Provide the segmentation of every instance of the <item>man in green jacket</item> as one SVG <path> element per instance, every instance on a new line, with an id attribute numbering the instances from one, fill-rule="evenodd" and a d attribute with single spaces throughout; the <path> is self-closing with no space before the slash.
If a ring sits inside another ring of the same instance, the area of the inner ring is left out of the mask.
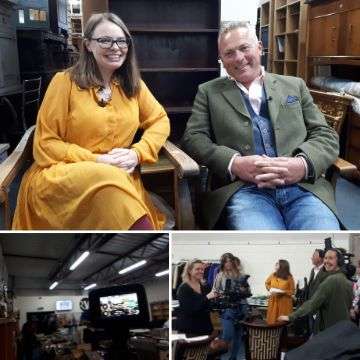
<path id="1" fill-rule="evenodd" d="M 195 99 L 191 116 L 187 124 L 183 139 L 184 149 L 199 163 L 207 166 L 211 174 L 211 190 L 204 199 L 202 212 L 205 228 L 220 227 L 220 218 L 222 228 L 234 230 L 339 230 L 339 223 L 335 215 L 335 200 L 333 187 L 322 175 L 338 157 L 338 138 L 336 132 L 328 126 L 322 114 L 314 104 L 311 96 L 303 80 L 299 78 L 274 74 L 265 72 L 260 62 L 262 46 L 256 37 L 254 30 L 244 23 L 233 23 L 221 30 L 218 39 L 219 56 L 229 76 L 215 79 L 200 85 Z"/>
<path id="2" fill-rule="evenodd" d="M 317 313 L 314 328 L 314 334 L 324 330 L 342 320 L 350 320 L 350 310 L 352 303 L 353 295 L 351 282 L 347 279 L 345 275 L 341 270 L 343 263 L 342 255 L 339 250 L 333 249 L 326 251 L 324 263 L 325 270 L 329 273 L 328 277 L 320 284 L 310 300 L 307 301 L 294 312 L 288 316 L 279 316 L 278 321 L 293 321 L 301 317 Z"/>

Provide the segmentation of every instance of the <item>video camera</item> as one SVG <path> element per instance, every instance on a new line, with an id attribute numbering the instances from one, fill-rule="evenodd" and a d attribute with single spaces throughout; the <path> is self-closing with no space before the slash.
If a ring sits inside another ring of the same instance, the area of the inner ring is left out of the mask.
<path id="1" fill-rule="evenodd" d="M 130 335 L 130 329 L 135 328 L 145 328 L 149 326 L 149 312 L 146 294 L 143 285 L 137 284 L 132 284 L 98 289 L 94 290 L 89 293 L 89 311 L 92 330 L 88 329 L 87 334 L 87 342 L 92 344 L 93 349 L 100 349 L 104 341 L 109 343 L 106 359 L 112 360 L 127 359 L 129 355 L 127 343 Z"/>
<path id="2" fill-rule="evenodd" d="M 238 280 L 226 279 L 225 285 L 225 289 L 220 295 L 220 296 L 210 301 L 210 305 L 211 309 L 215 311 L 217 310 L 221 310 L 239 307 L 241 300 L 245 299 L 252 296 L 252 295 L 248 281 L 250 275 L 244 275 Z"/>
<path id="3" fill-rule="evenodd" d="M 356 268 L 351 262 L 351 257 L 354 257 L 354 254 L 345 251 L 345 249 L 341 248 L 335 248 L 332 246 L 332 242 L 330 237 L 324 239 L 325 245 L 325 252 L 332 249 L 332 250 L 336 251 L 338 259 L 338 264 L 342 271 L 348 279 L 352 281 L 357 281 L 353 278 L 356 272 Z"/>

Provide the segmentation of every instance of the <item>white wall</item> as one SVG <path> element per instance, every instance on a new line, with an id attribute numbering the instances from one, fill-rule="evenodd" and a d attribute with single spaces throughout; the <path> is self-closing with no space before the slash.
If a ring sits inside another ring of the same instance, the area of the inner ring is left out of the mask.
<path id="1" fill-rule="evenodd" d="M 181 234 L 177 233 L 172 235 L 172 263 L 176 263 L 184 259 L 186 260 L 196 258 L 207 260 L 218 260 L 223 253 L 230 252 L 239 257 L 242 263 L 245 273 L 251 275 L 249 281 L 254 295 L 266 294 L 264 282 L 268 275 L 273 271 L 276 261 L 281 258 L 289 261 L 291 271 L 294 277 L 295 281 L 308 277 L 311 269 L 311 256 L 315 248 L 323 248 L 324 244 L 323 239 L 329 236 L 333 239 L 333 246 L 349 249 L 349 234 L 343 233 L 330 234 L 322 233 L 304 233 L 300 234 L 287 232 L 271 234 L 267 233 L 221 233 L 211 232 L 198 234 L 194 233 Z"/>
<path id="2" fill-rule="evenodd" d="M 257 1 L 253 0 L 221 0 L 221 21 L 250 21 L 250 25 L 251 24 L 255 26 L 256 22 L 256 14 L 258 5 Z"/>
<path id="3" fill-rule="evenodd" d="M 51 311 L 55 311 L 56 301 L 61 300 L 72 300 L 73 304 L 73 311 L 60 312 L 63 313 L 69 314 L 73 313 L 78 319 L 81 311 L 79 305 L 80 299 L 84 296 L 71 296 L 64 295 L 60 296 L 17 296 L 15 301 L 15 305 L 18 310 L 20 310 L 20 329 L 26 320 L 26 312 Z"/>
<path id="4" fill-rule="evenodd" d="M 154 280 L 150 282 L 148 282 L 144 284 L 149 304 L 153 302 L 164 301 L 169 299 L 169 278 L 168 276 L 164 276 L 159 278 L 154 278 Z"/>

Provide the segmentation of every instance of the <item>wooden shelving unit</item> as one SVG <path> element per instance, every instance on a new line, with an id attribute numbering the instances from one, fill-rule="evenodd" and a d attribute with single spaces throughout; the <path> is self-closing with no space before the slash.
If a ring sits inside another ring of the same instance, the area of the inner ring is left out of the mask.
<path id="1" fill-rule="evenodd" d="M 261 61 L 263 65 L 267 71 L 271 71 L 271 65 L 272 61 L 271 57 L 272 51 L 272 33 L 273 27 L 272 23 L 273 17 L 272 15 L 273 11 L 273 0 L 264 0 L 263 2 L 262 0 L 258 9 L 258 17 L 257 34 L 259 39 L 263 45 L 263 52 Z"/>
<path id="2" fill-rule="evenodd" d="M 220 76 L 220 68 L 218 63 L 217 38 L 220 22 L 220 0 L 185 0 L 180 2 L 169 0 L 108 0 L 108 11 L 118 14 L 129 28 L 133 36 L 142 77 L 156 98 L 167 110 L 171 123 L 171 132 L 170 139 L 176 143 L 182 137 L 199 84 Z"/>
<path id="3" fill-rule="evenodd" d="M 305 77 L 305 64 L 306 34 L 307 6 L 303 0 L 273 0 L 273 28 L 272 47 L 273 51 L 272 64 L 272 71 L 279 74 L 295 76 Z"/>

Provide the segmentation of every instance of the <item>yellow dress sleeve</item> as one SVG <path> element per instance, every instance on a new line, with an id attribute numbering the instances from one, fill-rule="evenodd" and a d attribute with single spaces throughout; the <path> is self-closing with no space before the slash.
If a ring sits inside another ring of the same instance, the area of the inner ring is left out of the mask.
<path id="1" fill-rule="evenodd" d="M 151 163 L 156 162 L 158 158 L 158 154 L 161 148 L 164 144 L 170 132 L 170 126 L 168 117 L 164 109 L 151 93 L 143 81 L 141 81 L 141 88 L 138 96 L 140 128 L 144 130 L 143 134 L 139 142 L 133 144 L 132 147 L 137 153 L 140 163 L 146 162 Z"/>
<path id="2" fill-rule="evenodd" d="M 295 287 L 294 280 L 292 276 L 289 276 L 288 281 L 287 280 L 288 284 L 287 289 L 285 291 L 286 295 L 290 296 L 290 297 L 294 295 L 295 291 Z"/>
<path id="3" fill-rule="evenodd" d="M 265 286 L 268 291 L 269 291 L 271 287 L 271 283 L 273 276 L 274 275 L 270 275 L 266 280 L 265 282 Z"/>
<path id="4" fill-rule="evenodd" d="M 65 163 L 84 161 L 95 161 L 97 156 L 90 151 L 75 144 L 68 143 L 64 140 L 66 135 L 70 98 L 72 84 L 69 73 L 60 72 L 55 75 L 49 85 L 42 103 L 38 114 L 34 139 L 34 158 L 37 164 L 42 167 L 48 167 L 59 162 L 67 162 Z"/>

